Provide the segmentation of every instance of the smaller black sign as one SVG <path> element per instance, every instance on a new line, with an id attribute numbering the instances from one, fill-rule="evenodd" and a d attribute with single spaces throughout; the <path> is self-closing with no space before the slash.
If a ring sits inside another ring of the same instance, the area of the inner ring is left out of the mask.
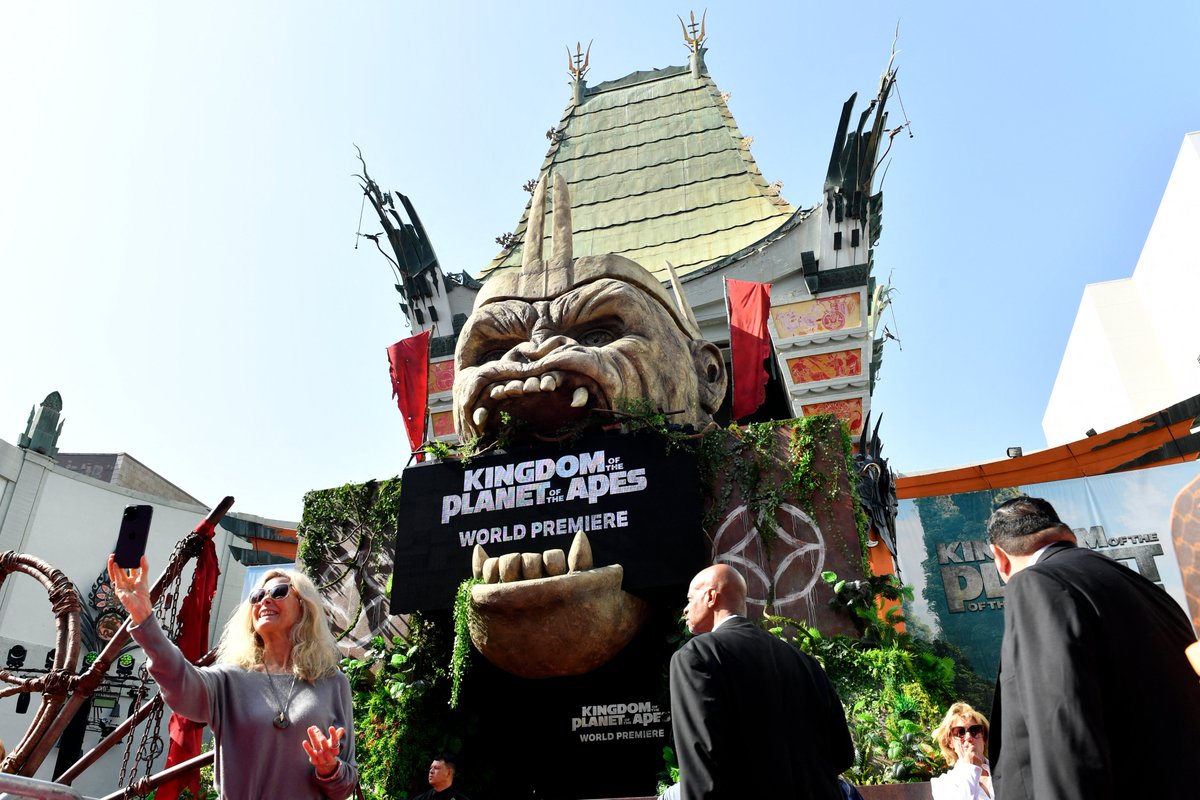
<path id="1" fill-rule="evenodd" d="M 695 456 L 679 449 L 670 452 L 660 437 L 597 433 L 567 443 L 524 448 L 474 459 L 466 464 L 456 461 L 410 466 L 402 479 L 391 605 L 392 614 L 451 607 L 457 586 L 472 575 L 472 554 L 476 544 L 482 545 L 490 558 L 512 553 L 541 553 L 557 549 L 568 554 L 575 536 L 582 531 L 589 538 L 595 567 L 622 564 L 625 589 L 630 591 L 687 582 L 706 562 Z"/>

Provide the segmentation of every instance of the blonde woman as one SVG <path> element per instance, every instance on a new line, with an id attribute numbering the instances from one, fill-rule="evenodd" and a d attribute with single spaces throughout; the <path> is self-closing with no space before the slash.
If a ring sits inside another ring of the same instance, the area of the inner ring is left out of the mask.
<path id="1" fill-rule="evenodd" d="M 959 702 L 952 705 L 939 726 L 932 732 L 947 763 L 953 768 L 932 780 L 933 800 L 987 800 L 994 797 L 990 767 L 987 757 L 987 746 L 989 731 L 989 723 L 983 715 L 964 702 Z"/>
<path id="2" fill-rule="evenodd" d="M 148 656 L 147 665 L 170 708 L 183 716 L 211 727 L 216 741 L 215 777 L 221 800 L 256 800 L 265 796 L 301 800 L 343 800 L 353 795 L 357 781 L 351 698 L 348 681 L 338 668 L 339 657 L 318 590 L 304 574 L 283 570 L 269 570 L 227 623 L 219 642 L 217 665 L 201 668 L 191 665 L 163 632 L 151 610 L 147 560 L 134 570 L 120 569 L 110 555 L 108 570 L 115 593 L 131 616 L 131 634 Z"/>

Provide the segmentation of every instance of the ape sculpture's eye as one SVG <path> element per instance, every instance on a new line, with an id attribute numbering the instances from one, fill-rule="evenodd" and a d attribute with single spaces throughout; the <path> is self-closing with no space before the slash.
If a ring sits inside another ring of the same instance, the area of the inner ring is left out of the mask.
<path id="1" fill-rule="evenodd" d="M 502 359 L 511 348 L 507 347 L 496 347 L 481 353 L 476 360 L 476 364 L 483 364 Z"/>
<path id="2" fill-rule="evenodd" d="M 578 341 L 583 345 L 589 347 L 601 347 L 615 341 L 616 338 L 612 332 L 603 328 L 596 328 L 588 331 L 579 336 Z"/>

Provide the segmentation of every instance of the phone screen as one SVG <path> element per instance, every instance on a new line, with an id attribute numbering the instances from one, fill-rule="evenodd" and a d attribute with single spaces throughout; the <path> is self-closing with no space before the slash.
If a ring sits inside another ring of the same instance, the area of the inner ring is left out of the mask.
<path id="1" fill-rule="evenodd" d="M 113 551 L 117 566 L 126 569 L 133 569 L 139 567 L 146 546 L 153 510 L 151 505 L 130 505 L 125 508 L 116 545 Z"/>

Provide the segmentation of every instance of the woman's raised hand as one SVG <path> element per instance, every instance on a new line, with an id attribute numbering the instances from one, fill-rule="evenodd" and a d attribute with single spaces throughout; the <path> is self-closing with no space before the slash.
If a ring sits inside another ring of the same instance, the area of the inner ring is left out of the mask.
<path id="1" fill-rule="evenodd" d="M 132 570 L 126 570 L 116 565 L 114 556 L 110 554 L 108 560 L 108 574 L 116 596 L 129 614 L 133 625 L 139 625 L 149 616 L 153 608 L 151 600 L 148 579 L 149 569 L 145 555 L 141 559 L 140 566 Z"/>
<path id="2" fill-rule="evenodd" d="M 973 764 L 981 763 L 981 759 L 979 759 L 973 740 L 969 737 L 955 739 L 954 746 L 960 758 L 968 763 Z"/>
<path id="3" fill-rule="evenodd" d="M 308 740 L 301 743 L 316 771 L 319 778 L 326 779 L 333 777 L 338 767 L 338 755 L 340 751 L 340 741 L 346 732 L 344 727 L 330 727 L 327 738 L 318 726 L 310 726 L 307 730 Z"/>

